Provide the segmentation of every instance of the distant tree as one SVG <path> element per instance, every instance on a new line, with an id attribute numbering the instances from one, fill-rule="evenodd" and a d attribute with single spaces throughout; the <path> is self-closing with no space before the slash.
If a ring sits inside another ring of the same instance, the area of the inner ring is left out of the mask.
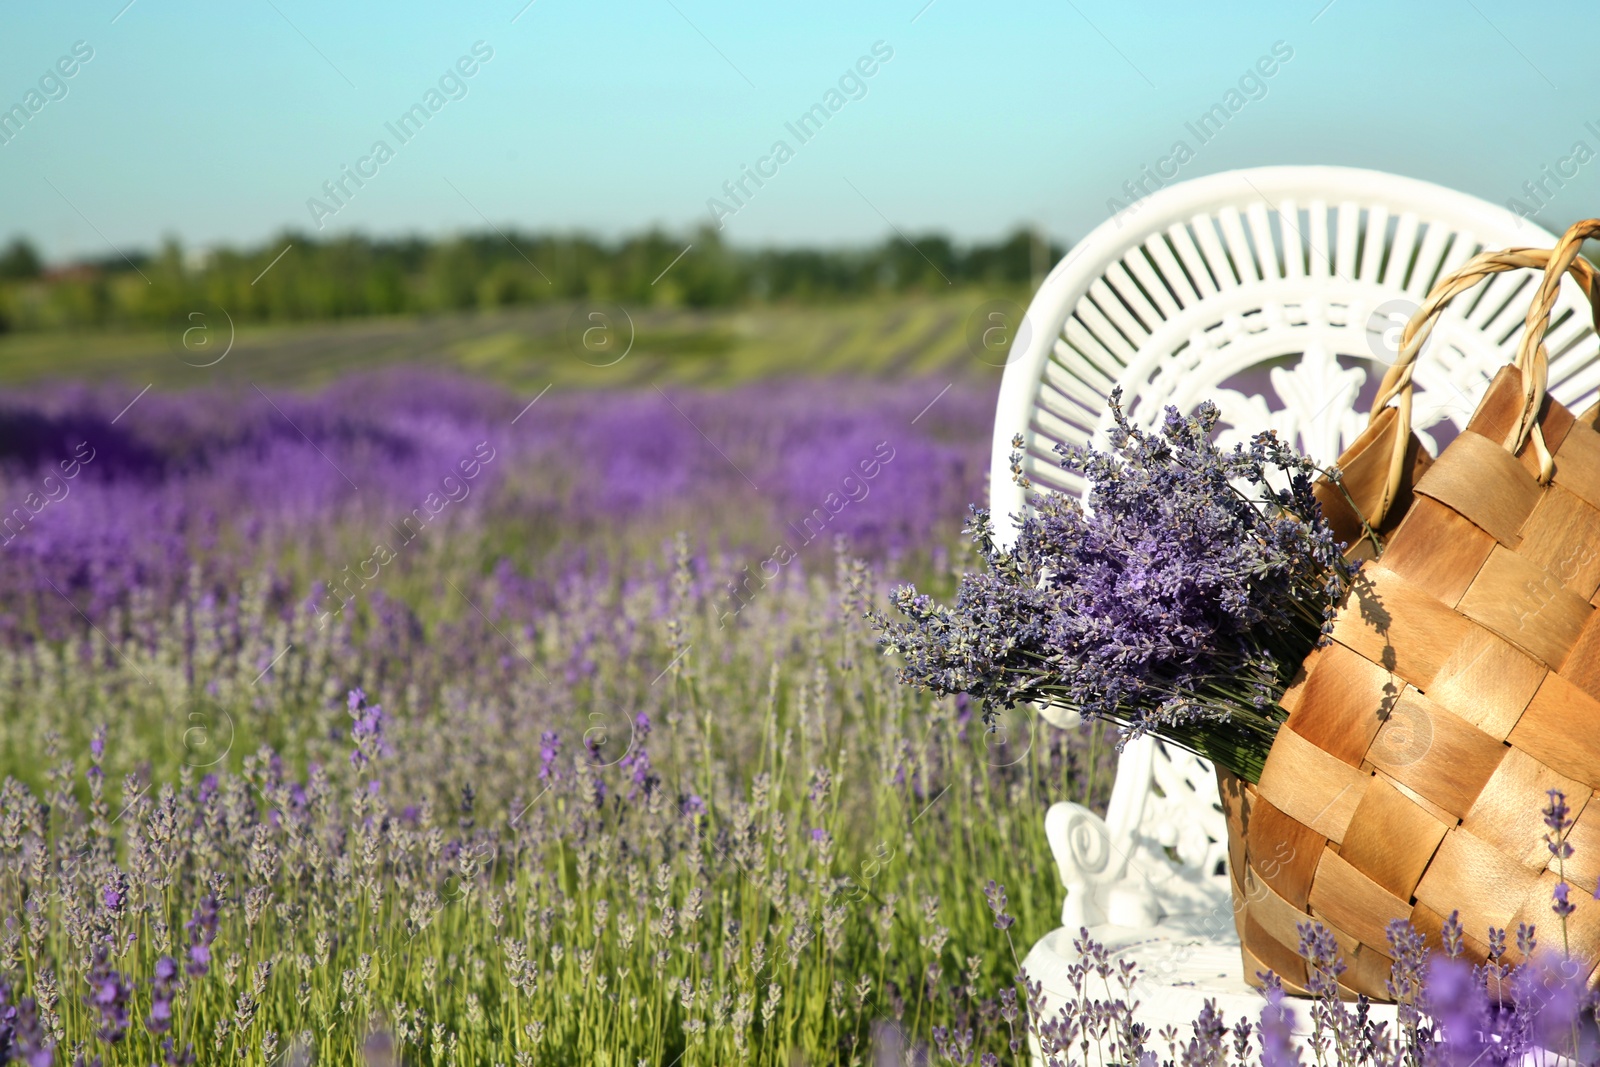
<path id="1" fill-rule="evenodd" d="M 154 251 L 134 249 L 79 260 L 71 269 L 49 274 L 42 300 L 14 282 L 42 276 L 39 255 L 20 235 L 0 252 L 0 304 L 13 330 L 86 326 L 170 324 L 207 299 L 239 321 L 307 321 L 526 306 L 554 300 L 616 301 L 631 306 L 733 307 L 753 301 L 817 302 L 910 292 L 938 293 L 955 286 L 1023 288 L 1036 282 L 1064 251 L 1035 229 L 1019 228 L 992 243 L 955 241 L 939 233 L 893 234 L 879 243 L 844 248 L 731 246 L 713 226 L 678 235 L 660 228 L 609 240 L 585 234 L 494 230 L 439 239 L 413 235 L 384 238 L 350 235 L 322 241 L 307 233 L 284 232 L 253 248 L 209 248 L 204 255 L 187 255 L 174 238 Z"/>
<path id="2" fill-rule="evenodd" d="M 29 279 L 38 277 L 42 270 L 42 262 L 33 245 L 25 238 L 15 237 L 0 256 L 0 279 Z"/>

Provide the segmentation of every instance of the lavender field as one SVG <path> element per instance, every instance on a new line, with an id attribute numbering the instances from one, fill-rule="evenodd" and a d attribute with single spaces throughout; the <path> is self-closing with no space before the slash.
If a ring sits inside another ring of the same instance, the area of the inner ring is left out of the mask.
<path id="1" fill-rule="evenodd" d="M 22 1063 L 475 1064 L 975 1063 L 986 1051 L 1012 1059 L 1022 1036 L 1012 951 L 1056 924 L 1061 894 L 1039 820 L 1052 799 L 1103 800 L 1113 755 L 1103 737 L 1047 731 L 1019 715 L 987 730 L 964 700 L 933 699 L 897 684 L 862 614 L 902 580 L 946 592 L 969 559 L 959 531 L 966 504 L 983 499 L 993 392 L 946 380 L 767 382 L 727 389 L 514 395 L 468 379 L 399 370 L 346 378 L 312 395 L 261 389 L 178 393 L 54 385 L 10 392 L 0 413 L 6 567 L 0 569 L 0 915 L 0 1048 Z M 1002 883 L 1019 925 L 1000 932 L 983 889 Z"/>

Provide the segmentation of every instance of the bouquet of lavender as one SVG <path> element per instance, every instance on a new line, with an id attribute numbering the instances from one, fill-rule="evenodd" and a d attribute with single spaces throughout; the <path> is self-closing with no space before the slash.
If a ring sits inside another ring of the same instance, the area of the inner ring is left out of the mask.
<path id="1" fill-rule="evenodd" d="M 1227 451 L 1211 440 L 1220 413 L 1209 402 L 1187 419 L 1170 407 L 1158 433 L 1130 427 L 1114 392 L 1112 453 L 1058 446 L 1064 468 L 1081 473 L 1091 485 L 1087 506 L 1063 494 L 1039 494 L 1012 547 L 997 548 L 989 513 L 976 508 L 968 529 L 986 567 L 963 577 L 954 606 L 937 605 L 911 587 L 896 588 L 892 601 L 906 622 L 876 617 L 884 649 L 904 657 L 900 680 L 942 693 L 967 693 L 983 702 L 987 715 L 1020 702 L 1048 703 L 1119 724 L 1125 740 L 1151 732 L 1256 782 L 1285 711 L 1277 704 L 1303 659 L 1325 636 L 1353 575 L 1311 491 L 1317 467 L 1268 433 Z M 1026 484 L 1015 455 L 1012 470 Z"/>

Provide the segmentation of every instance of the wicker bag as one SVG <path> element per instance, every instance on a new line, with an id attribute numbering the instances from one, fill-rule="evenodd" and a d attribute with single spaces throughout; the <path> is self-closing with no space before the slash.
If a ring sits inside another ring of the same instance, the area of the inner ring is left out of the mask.
<path id="1" fill-rule="evenodd" d="M 1345 991 L 1387 1001 L 1391 963 L 1386 926 L 1407 919 L 1436 945 L 1446 916 L 1458 911 L 1469 956 L 1486 957 L 1488 929 L 1537 923 L 1544 945 L 1563 943 L 1550 897 L 1558 876 L 1541 815 L 1551 789 L 1564 791 L 1576 819 L 1565 869 L 1578 910 L 1566 921 L 1570 953 L 1597 982 L 1600 959 L 1600 902 L 1590 900 L 1600 868 L 1600 595 L 1600 437 L 1593 410 L 1578 419 L 1545 394 L 1548 358 L 1542 343 L 1563 275 L 1571 273 L 1593 302 L 1600 329 L 1600 288 L 1578 251 L 1583 239 L 1600 233 L 1600 219 L 1574 225 L 1553 250 L 1519 249 L 1481 254 L 1439 283 L 1404 331 L 1401 355 L 1385 376 L 1368 429 L 1341 458 L 1342 485 L 1318 487 L 1329 519 L 1367 562 L 1336 621 L 1332 643 L 1311 653 L 1282 703 L 1290 716 L 1273 743 L 1258 786 L 1219 774 L 1228 827 L 1235 917 L 1248 980 L 1270 968 L 1291 992 L 1305 989 L 1297 925 L 1314 920 L 1333 931 L 1347 967 L 1340 980 Z M 1433 461 L 1410 434 L 1412 368 L 1430 329 L 1449 300 L 1494 272 L 1528 267 L 1544 270 L 1514 365 L 1501 370 L 1464 431 Z"/>

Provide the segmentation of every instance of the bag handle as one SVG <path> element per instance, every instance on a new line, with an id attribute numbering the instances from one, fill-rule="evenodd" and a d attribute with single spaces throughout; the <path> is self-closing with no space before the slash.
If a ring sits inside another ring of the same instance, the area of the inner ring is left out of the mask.
<path id="1" fill-rule="evenodd" d="M 1539 460 L 1541 484 L 1548 484 L 1555 468 L 1538 421 L 1544 403 L 1548 376 L 1548 353 L 1543 343 L 1564 274 L 1571 274 L 1591 302 L 1595 330 L 1600 333 L 1600 286 L 1596 285 L 1596 269 L 1579 255 L 1583 240 L 1600 235 L 1600 219 L 1589 219 L 1573 224 L 1552 249 L 1516 248 L 1481 253 L 1439 281 L 1403 330 L 1399 356 L 1385 374 L 1371 410 L 1369 422 L 1376 419 L 1391 401 L 1398 401 L 1398 426 L 1384 491 L 1374 515 L 1366 520 L 1374 527 L 1381 523 L 1394 501 L 1403 478 L 1412 417 L 1413 376 L 1416 360 L 1444 308 L 1458 295 L 1494 273 L 1527 268 L 1542 270 L 1544 276 L 1525 318 L 1524 331 L 1513 363 L 1521 372 L 1524 406 L 1503 444 L 1515 456 L 1531 438 Z"/>

